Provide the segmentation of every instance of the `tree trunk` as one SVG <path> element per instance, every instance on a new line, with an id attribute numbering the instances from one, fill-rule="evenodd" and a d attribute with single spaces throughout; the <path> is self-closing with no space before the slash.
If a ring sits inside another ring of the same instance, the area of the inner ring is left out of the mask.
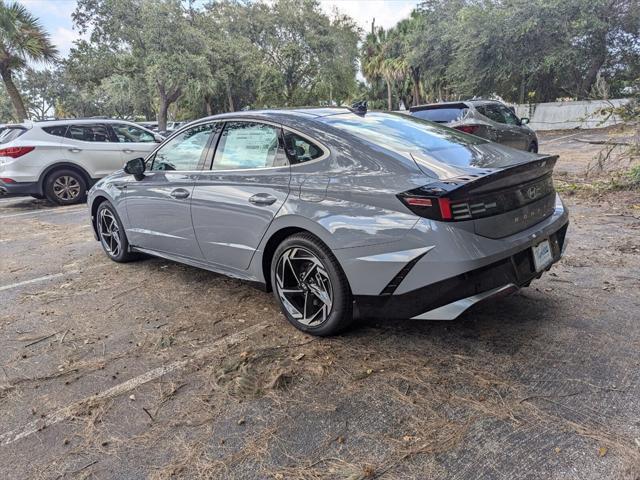
<path id="1" fill-rule="evenodd" d="M 160 101 L 160 107 L 157 118 L 158 124 L 158 131 L 162 132 L 166 130 L 167 122 L 168 110 L 170 104 L 168 100 L 165 96 L 161 96 Z"/>
<path id="2" fill-rule="evenodd" d="M 582 82 L 579 94 L 579 100 L 584 99 L 588 99 L 590 95 L 592 87 L 596 80 L 598 73 L 600 70 L 606 59 L 604 54 L 598 56 L 591 61 L 589 69 L 586 74 Z"/>
<path id="3" fill-rule="evenodd" d="M 392 103 L 392 95 L 391 82 L 390 80 L 385 78 L 387 89 L 387 96 L 388 110 L 391 111 L 393 106 Z"/>
<path id="4" fill-rule="evenodd" d="M 13 104 L 16 114 L 16 118 L 19 123 L 27 119 L 28 119 L 27 113 L 22 98 L 13 81 L 12 74 L 8 68 L 2 68 L 0 71 L 0 75 L 5 85 L 5 88 Z"/>
<path id="5" fill-rule="evenodd" d="M 235 110 L 235 108 L 231 91 L 230 85 L 228 83 L 226 86 L 228 100 L 229 106 L 229 110 L 230 112 L 234 112 Z"/>
<path id="6" fill-rule="evenodd" d="M 204 100 L 205 106 L 206 116 L 210 116 L 213 115 L 213 111 L 211 99 L 207 96 L 205 96 Z"/>
<path id="7" fill-rule="evenodd" d="M 417 106 L 421 103 L 420 92 L 420 84 L 419 86 L 420 78 L 420 73 L 419 68 L 413 68 L 411 74 L 412 72 L 413 93 L 413 97 L 412 102 L 413 106 Z"/>
<path id="8" fill-rule="evenodd" d="M 170 93 L 167 92 L 165 85 L 159 82 L 156 82 L 160 99 L 160 109 L 157 118 L 159 131 L 166 131 L 168 112 L 169 106 L 180 98 L 182 92 L 179 87 L 175 87 L 173 90 L 169 89 Z"/>

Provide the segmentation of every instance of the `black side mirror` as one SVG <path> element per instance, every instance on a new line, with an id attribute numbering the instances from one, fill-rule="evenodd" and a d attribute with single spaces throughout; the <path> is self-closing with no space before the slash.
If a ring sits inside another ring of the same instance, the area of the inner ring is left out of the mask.
<path id="1" fill-rule="evenodd" d="M 144 159 L 141 157 L 127 161 L 124 168 L 125 173 L 133 175 L 137 180 L 141 179 L 144 175 L 145 168 L 146 168 Z"/>
<path id="2" fill-rule="evenodd" d="M 523 125 L 527 124 L 531 121 L 530 120 L 528 117 L 523 117 L 520 119 L 520 123 Z"/>

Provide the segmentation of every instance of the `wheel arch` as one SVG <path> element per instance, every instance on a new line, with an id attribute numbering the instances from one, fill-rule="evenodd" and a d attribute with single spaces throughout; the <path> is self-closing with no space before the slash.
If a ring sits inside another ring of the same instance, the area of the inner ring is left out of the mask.
<path id="1" fill-rule="evenodd" d="M 110 201 L 107 197 L 103 195 L 97 195 L 92 201 L 90 208 L 90 212 L 91 222 L 94 233 L 94 237 L 99 240 L 97 228 L 96 217 L 97 211 L 100 205 L 106 201 Z"/>
<path id="2" fill-rule="evenodd" d="M 82 167 L 76 164 L 69 162 L 58 162 L 53 164 L 46 167 L 41 174 L 38 181 L 38 186 L 40 194 L 44 195 L 45 182 L 48 176 L 52 173 L 57 170 L 64 169 L 68 169 L 73 170 L 82 175 L 86 183 L 87 190 L 92 186 L 93 180 L 89 173 Z"/>
<path id="3" fill-rule="evenodd" d="M 262 271 L 265 284 L 265 290 L 268 292 L 272 291 L 271 278 L 271 271 L 270 271 L 274 253 L 279 245 L 287 238 L 292 235 L 299 233 L 306 233 L 316 236 L 310 231 L 300 227 L 288 226 L 289 227 L 284 227 L 276 231 L 271 235 L 266 243 L 262 253 L 261 264 Z"/>

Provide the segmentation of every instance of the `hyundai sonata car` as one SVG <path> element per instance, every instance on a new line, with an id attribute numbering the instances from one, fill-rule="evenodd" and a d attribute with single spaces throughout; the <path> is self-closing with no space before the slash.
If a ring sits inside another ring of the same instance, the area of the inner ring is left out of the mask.
<path id="1" fill-rule="evenodd" d="M 148 157 L 130 160 L 123 169 L 103 178 L 90 190 L 88 203 L 95 235 L 112 261 L 127 262 L 142 252 L 257 283 L 272 291 L 286 318 L 298 329 L 317 335 L 332 335 L 347 327 L 354 317 L 370 317 L 452 320 L 477 302 L 507 294 L 527 285 L 559 260 L 565 248 L 568 214 L 552 183 L 552 173 L 557 157 L 524 152 L 408 115 L 333 108 L 231 113 L 205 118 L 187 125 L 160 144 Z"/>

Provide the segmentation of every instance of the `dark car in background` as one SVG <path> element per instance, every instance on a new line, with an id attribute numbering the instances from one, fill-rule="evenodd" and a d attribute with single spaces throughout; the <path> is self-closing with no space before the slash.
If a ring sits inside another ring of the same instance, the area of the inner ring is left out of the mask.
<path id="1" fill-rule="evenodd" d="M 499 101 L 489 100 L 470 100 L 468 101 L 435 103 L 411 107 L 409 114 L 415 117 L 445 125 L 449 127 L 518 149 L 533 152 L 538 152 L 538 140 L 536 134 L 528 125 L 529 118 L 518 118 L 512 109 Z"/>

